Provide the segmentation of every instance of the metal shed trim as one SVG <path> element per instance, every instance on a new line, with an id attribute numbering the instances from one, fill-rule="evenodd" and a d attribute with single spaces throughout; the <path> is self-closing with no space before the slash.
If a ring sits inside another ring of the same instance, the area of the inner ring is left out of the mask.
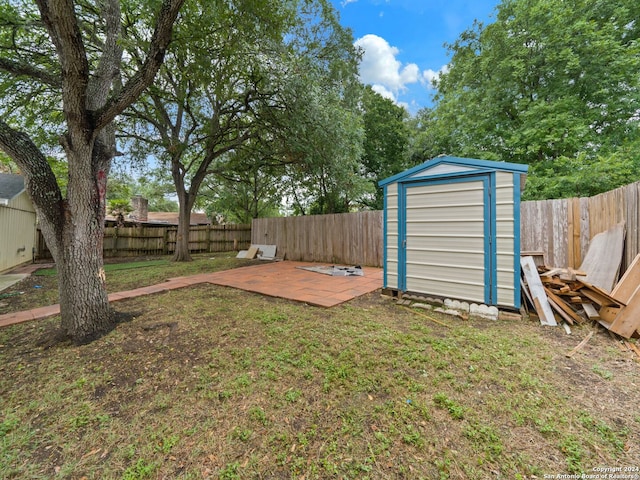
<path id="1" fill-rule="evenodd" d="M 388 244 L 387 240 L 388 232 L 388 204 L 387 200 L 388 194 L 388 189 L 386 185 L 383 188 L 383 267 L 383 288 L 388 288 L 387 275 L 388 270 L 387 265 L 388 256 L 387 251 Z"/>
<path id="2" fill-rule="evenodd" d="M 528 169 L 527 165 L 516 164 L 512 163 L 483 160 L 448 156 L 443 156 L 432 159 L 425 162 L 410 169 L 380 181 L 378 184 L 382 187 L 391 183 L 398 182 L 416 180 L 415 175 L 422 171 L 426 171 L 440 164 L 446 163 L 454 165 L 462 165 L 470 167 L 474 167 L 478 171 L 490 171 L 499 170 L 517 173 L 526 173 Z M 474 174 L 473 170 L 466 172 L 460 172 L 455 175 L 465 175 Z"/>

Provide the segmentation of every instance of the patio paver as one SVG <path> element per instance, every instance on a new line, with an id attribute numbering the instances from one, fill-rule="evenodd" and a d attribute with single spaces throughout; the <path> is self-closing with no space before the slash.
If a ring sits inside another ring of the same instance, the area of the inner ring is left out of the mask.
<path id="1" fill-rule="evenodd" d="M 302 302 L 321 307 L 331 307 L 365 294 L 372 292 L 382 287 L 383 272 L 381 268 L 363 267 L 364 276 L 336 277 L 301 269 L 296 267 L 315 265 L 309 262 L 284 261 L 237 268 L 223 271 L 169 279 L 165 282 L 132 290 L 109 294 L 109 301 L 117 301 L 203 283 L 207 283 L 234 288 L 270 296 Z M 58 304 L 29 310 L 0 315 L 0 327 L 48 317 L 59 314 L 60 308 Z"/>

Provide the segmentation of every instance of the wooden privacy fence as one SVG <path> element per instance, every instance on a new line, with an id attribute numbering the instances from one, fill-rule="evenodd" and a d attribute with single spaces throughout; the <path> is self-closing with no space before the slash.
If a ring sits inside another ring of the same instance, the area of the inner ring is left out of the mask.
<path id="1" fill-rule="evenodd" d="M 591 238 L 621 222 L 625 223 L 626 231 L 622 271 L 626 269 L 633 259 L 640 251 L 639 210 L 640 181 L 626 186 L 588 198 L 572 198 L 566 199 L 523 202 L 521 208 L 521 247 L 523 251 L 540 251 L 544 253 L 547 266 L 579 268 L 586 253 Z"/>
<path id="2" fill-rule="evenodd" d="M 521 202 L 521 250 L 543 252 L 548 266 L 579 268 L 586 253 L 591 238 L 620 222 L 625 222 L 626 232 L 622 270 L 626 269 L 640 249 L 639 207 L 640 203 L 640 181 L 590 198 L 575 198 Z M 253 220 L 251 242 L 255 244 L 277 244 L 279 257 L 285 254 L 287 259 L 345 264 L 361 264 L 369 266 L 383 266 L 383 211 L 370 211 L 344 214 L 277 218 L 266 218 Z"/>
<path id="3" fill-rule="evenodd" d="M 149 226 L 136 226 L 132 227 L 105 227 L 103 250 L 104 257 L 118 257 L 172 254 L 175 250 L 177 231 L 177 226 L 165 226 L 161 227 Z M 248 248 L 251 240 L 251 226 L 247 224 L 240 224 L 236 225 L 207 225 L 190 227 L 189 248 L 192 253 L 222 252 Z M 37 258 L 51 258 L 51 254 L 46 246 L 42 234 L 38 230 Z"/>
<path id="4" fill-rule="evenodd" d="M 383 211 L 367 211 L 354 213 L 295 217 L 254 219 L 252 225 L 191 226 L 190 251 L 195 252 L 214 252 L 248 248 L 250 243 L 276 245 L 280 256 L 284 255 L 290 260 L 354 265 L 383 266 Z M 585 255 L 591 238 L 620 222 L 625 222 L 626 232 L 622 270 L 626 269 L 640 249 L 640 181 L 593 197 L 521 202 L 521 251 L 542 251 L 547 265 L 557 267 L 579 267 Z M 177 230 L 175 226 L 161 227 L 145 227 L 107 228 L 105 232 L 104 257 L 167 254 L 174 253 Z M 38 233 L 37 258 L 51 258 L 40 233 Z"/>
<path id="5" fill-rule="evenodd" d="M 316 262 L 351 265 L 382 266 L 382 211 L 365 211 L 356 213 L 253 219 L 251 240 L 253 244 L 277 245 L 277 256 L 284 256 L 288 260 Z"/>

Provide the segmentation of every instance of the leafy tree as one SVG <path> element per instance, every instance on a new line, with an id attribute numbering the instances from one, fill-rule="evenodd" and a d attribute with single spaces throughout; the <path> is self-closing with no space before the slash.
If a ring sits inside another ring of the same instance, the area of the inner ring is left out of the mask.
<path id="1" fill-rule="evenodd" d="M 134 210 L 129 200 L 121 199 L 113 199 L 107 201 L 107 212 L 116 217 L 117 226 L 124 226 L 125 216 L 127 214 Z"/>
<path id="2" fill-rule="evenodd" d="M 175 189 L 171 180 L 168 176 L 166 170 L 160 171 L 160 167 L 150 172 L 149 176 L 144 176 L 137 179 L 136 188 L 136 193 L 142 196 L 148 200 L 148 205 L 149 211 L 158 212 L 179 212 L 179 207 L 178 203 L 175 199 Z"/>
<path id="3" fill-rule="evenodd" d="M 156 14 L 139 17 L 136 24 L 123 25 L 121 7 L 129 7 L 116 0 L 104 0 L 94 4 L 64 0 L 37 0 L 34 5 L 24 0 L 16 0 L 0 4 L 0 92 L 2 96 L 0 122 L 0 147 L 19 167 L 25 178 L 26 188 L 36 208 L 41 228 L 58 268 L 62 329 L 77 343 L 87 342 L 112 329 L 116 319 L 109 305 L 105 284 L 102 255 L 106 186 L 112 159 L 116 153 L 114 119 L 150 85 L 163 60 L 165 51 L 170 41 L 172 28 L 184 0 L 166 0 L 139 5 Z M 130 29 L 146 33 L 144 61 L 133 75 L 125 78 L 120 77 L 124 39 Z M 69 172 L 66 193 L 62 191 L 47 157 L 66 158 Z M 60 138 L 61 151 L 54 142 L 53 138 Z"/>
<path id="4" fill-rule="evenodd" d="M 106 198 L 108 201 L 113 200 L 128 200 L 134 195 L 136 188 L 134 179 L 127 174 L 120 172 L 113 172 L 109 178 L 107 184 Z"/>
<path id="5" fill-rule="evenodd" d="M 267 70 L 276 66 L 267 63 L 261 58 L 278 39 L 287 16 L 267 3 L 255 0 L 239 0 L 235 2 L 220 2 L 214 5 L 206 1 L 194 1 L 186 6 L 184 23 L 175 32 L 178 41 L 170 52 L 156 83 L 135 105 L 130 116 L 129 128 L 123 129 L 123 137 L 129 140 L 133 150 L 155 155 L 167 167 L 171 174 L 180 206 L 178 231 L 174 261 L 187 261 L 191 259 L 188 244 L 189 217 L 204 179 L 217 169 L 227 153 L 238 148 L 253 135 L 256 116 L 268 85 Z M 143 63 L 143 52 L 136 51 L 133 56 L 134 62 Z"/>
<path id="6" fill-rule="evenodd" d="M 286 191 L 296 214 L 323 214 L 348 212 L 361 203 L 362 198 L 372 193 L 371 185 L 362 175 L 361 159 L 364 130 L 362 126 L 362 117 L 352 101 L 355 97 L 343 96 L 334 87 L 318 85 L 306 89 L 307 100 L 303 103 L 298 103 L 292 111 L 295 124 L 289 145 L 292 153 L 305 160 L 288 166 L 284 178 L 287 183 Z"/>
<path id="7" fill-rule="evenodd" d="M 498 7 L 496 22 L 485 26 L 477 23 L 449 47 L 452 56 L 448 71 L 436 83 L 435 106 L 420 113 L 421 133 L 416 143 L 415 156 L 431 157 L 444 153 L 533 164 L 567 158 L 595 159 L 597 155 L 613 151 L 635 136 L 638 130 L 638 106 L 640 98 L 640 41 L 640 4 L 634 0 L 607 1 L 571 0 L 504 0 Z"/>
<path id="8" fill-rule="evenodd" d="M 282 202 L 281 183 L 282 169 L 279 165 L 275 165 L 268 159 L 262 158 L 259 151 L 243 149 L 232 154 L 235 158 L 228 160 L 229 168 L 225 171 L 210 176 L 204 181 L 199 201 L 211 219 L 221 219 L 229 223 L 251 223 L 251 219 L 269 216 L 279 216 Z"/>
<path id="9" fill-rule="evenodd" d="M 404 108 L 397 105 L 373 91 L 371 87 L 367 86 L 363 96 L 363 105 L 364 113 L 363 117 L 365 134 L 362 161 L 365 176 L 370 179 L 375 189 L 375 195 L 369 199 L 364 199 L 363 203 L 369 208 L 381 210 L 383 206 L 383 191 L 378 186 L 379 181 L 405 170 L 409 166 L 408 157 L 409 138 L 408 113 Z"/>
<path id="10" fill-rule="evenodd" d="M 109 177 L 106 196 L 107 200 L 129 200 L 135 195 L 140 195 L 148 201 L 148 205 L 149 211 L 158 212 L 178 212 L 178 203 L 170 198 L 175 192 L 171 180 L 167 178 L 166 172 L 156 167 L 155 169 L 147 170 L 144 176 L 137 177 L 123 171 L 115 172 Z"/>
<path id="11" fill-rule="evenodd" d="M 213 219 L 219 219 L 227 223 L 250 224 L 253 218 L 281 216 L 278 207 L 278 200 L 280 200 L 280 190 L 273 182 L 273 177 L 263 176 L 259 170 L 254 171 L 226 178 L 217 176 L 217 181 L 211 178 L 207 181 L 202 193 L 205 200 L 205 210 L 208 216 Z"/>
<path id="12" fill-rule="evenodd" d="M 185 13 L 185 21 L 176 33 L 179 42 L 169 55 L 156 84 L 136 105 L 124 134 L 134 149 L 155 155 L 170 168 L 180 207 L 179 224 L 174 261 L 190 261 L 188 245 L 189 214 L 196 202 L 201 187 L 208 176 L 217 175 L 221 178 L 233 178 L 236 173 L 230 159 L 247 158 L 246 148 L 253 152 L 261 149 L 259 158 L 274 165 L 308 161 L 299 147 L 301 135 L 309 134 L 299 129 L 294 111 L 309 101 L 317 79 L 329 77 L 336 86 L 346 77 L 356 79 L 355 56 L 351 36 L 339 26 L 329 3 L 324 0 L 241 0 L 216 4 L 215 9 L 205 0 L 190 2 Z"/>
<path id="13" fill-rule="evenodd" d="M 12 162 L 10 158 L 1 151 L 0 152 L 0 173 L 16 173 L 17 167 L 14 162 Z"/>
<path id="14" fill-rule="evenodd" d="M 531 200 L 574 197 L 590 197 L 628 184 L 635 180 L 640 179 L 640 141 L 624 147 L 611 154 L 598 155 L 595 159 L 588 157 L 583 153 L 574 158 L 561 157 L 552 161 L 546 161 L 535 164 L 529 173 L 523 195 L 524 200 Z"/>

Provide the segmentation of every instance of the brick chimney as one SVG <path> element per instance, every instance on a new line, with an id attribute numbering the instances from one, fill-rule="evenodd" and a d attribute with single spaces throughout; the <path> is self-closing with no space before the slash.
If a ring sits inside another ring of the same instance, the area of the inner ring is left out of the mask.
<path id="1" fill-rule="evenodd" d="M 129 214 L 129 218 L 141 222 L 146 222 L 148 219 L 148 200 L 140 195 L 137 195 L 131 198 L 131 204 L 134 210 Z"/>

